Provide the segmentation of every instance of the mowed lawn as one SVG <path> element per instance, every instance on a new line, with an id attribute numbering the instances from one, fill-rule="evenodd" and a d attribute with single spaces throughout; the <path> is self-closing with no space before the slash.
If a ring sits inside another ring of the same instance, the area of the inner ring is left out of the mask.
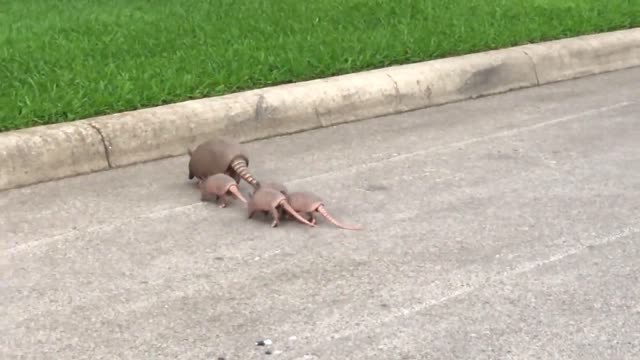
<path id="1" fill-rule="evenodd" d="M 0 0 L 0 131 L 71 120 L 267 86 L 449 56 L 526 43 L 639 26 L 640 0 L 317 0 L 311 1 L 289 0 L 22 0 L 18 1 Z"/>

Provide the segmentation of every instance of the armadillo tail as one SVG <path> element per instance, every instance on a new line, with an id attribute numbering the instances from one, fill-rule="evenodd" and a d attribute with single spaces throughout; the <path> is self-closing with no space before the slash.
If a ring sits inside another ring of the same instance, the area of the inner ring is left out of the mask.
<path id="1" fill-rule="evenodd" d="M 280 203 L 284 209 L 290 214 L 294 216 L 295 218 L 301 222 L 310 226 L 314 227 L 315 225 L 311 223 L 307 220 L 303 218 L 300 214 L 293 209 L 286 200 L 284 200 Z"/>
<path id="2" fill-rule="evenodd" d="M 330 222 L 337 227 L 349 230 L 362 230 L 362 227 L 358 225 L 346 225 L 339 222 L 328 213 L 325 208 L 322 205 L 318 207 L 317 211 Z"/>
<path id="3" fill-rule="evenodd" d="M 247 202 L 246 198 L 242 195 L 237 186 L 231 186 L 229 189 L 230 192 L 239 199 L 246 204 Z"/>
<path id="4" fill-rule="evenodd" d="M 241 158 L 236 158 L 238 159 L 233 160 L 231 164 L 232 169 L 243 179 L 253 187 L 256 188 L 259 186 L 259 182 L 251 175 L 248 169 L 247 164 L 245 160 Z"/>

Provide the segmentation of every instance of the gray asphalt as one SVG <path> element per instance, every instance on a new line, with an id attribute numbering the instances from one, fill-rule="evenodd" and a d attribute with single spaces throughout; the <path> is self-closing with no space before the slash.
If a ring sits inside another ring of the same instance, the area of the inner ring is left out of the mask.
<path id="1" fill-rule="evenodd" d="M 236 200 L 226 209 L 202 202 L 195 186 L 187 180 L 186 156 L 18 189 L 0 193 L 1 275 L 2 284 L 0 342 L 2 359 L 563 359 L 640 359 L 640 68 L 568 82 L 251 143 L 251 169 L 258 178 L 285 181 L 291 190 L 312 190 L 322 195 L 330 212 L 341 221 L 364 225 L 365 231 L 342 231 L 321 220 L 315 229 L 291 221 L 271 229 L 268 218 L 247 219 L 244 205 Z M 270 346 L 255 346 L 260 339 L 273 341 Z"/>

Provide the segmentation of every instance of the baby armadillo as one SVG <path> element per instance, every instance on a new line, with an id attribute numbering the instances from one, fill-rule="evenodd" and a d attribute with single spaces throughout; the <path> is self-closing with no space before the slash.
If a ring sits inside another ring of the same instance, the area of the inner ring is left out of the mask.
<path id="1" fill-rule="evenodd" d="M 255 188 L 259 187 L 259 182 L 251 175 L 248 169 L 249 161 L 244 148 L 240 144 L 221 138 L 214 138 L 200 144 L 195 150 L 188 149 L 188 153 L 190 157 L 189 166 L 189 179 L 196 178 L 201 181 L 214 174 L 221 173 L 229 175 L 239 184 L 241 178 Z"/>
<path id="2" fill-rule="evenodd" d="M 315 225 L 309 222 L 299 215 L 291 206 L 288 202 L 286 196 L 274 189 L 264 187 L 266 188 L 260 188 L 254 192 L 247 204 L 248 212 L 248 218 L 252 218 L 256 211 L 269 211 L 272 215 L 273 221 L 270 227 L 277 227 L 279 224 L 279 209 L 283 209 L 298 220 L 303 223 L 313 227 Z"/>
<path id="3" fill-rule="evenodd" d="M 201 192 L 201 200 L 206 201 L 215 195 L 215 200 L 222 199 L 222 204 L 218 206 L 222 208 L 226 207 L 228 202 L 227 194 L 232 194 L 246 204 L 247 202 L 239 190 L 238 185 L 234 179 L 228 175 L 220 173 L 209 176 L 200 182 L 199 185 Z"/>
<path id="4" fill-rule="evenodd" d="M 260 182 L 260 187 L 255 189 L 254 193 L 260 188 L 268 188 L 276 190 L 283 194 L 286 197 L 288 194 L 288 190 L 284 184 L 276 181 L 268 181 L 264 182 Z M 285 210 L 281 207 L 278 209 L 278 213 L 281 218 L 285 216 L 286 216 L 286 214 Z M 269 211 L 267 210 L 263 210 L 262 212 L 265 216 L 268 215 Z"/>
<path id="5" fill-rule="evenodd" d="M 330 222 L 336 226 L 344 229 L 353 230 L 362 230 L 362 227 L 358 225 L 345 225 L 340 223 L 331 216 L 326 210 L 322 199 L 317 195 L 311 192 L 306 191 L 302 191 L 289 193 L 287 197 L 292 208 L 296 211 L 302 214 L 308 214 L 310 223 L 316 224 L 316 220 L 314 217 L 313 212 L 317 211 Z"/>

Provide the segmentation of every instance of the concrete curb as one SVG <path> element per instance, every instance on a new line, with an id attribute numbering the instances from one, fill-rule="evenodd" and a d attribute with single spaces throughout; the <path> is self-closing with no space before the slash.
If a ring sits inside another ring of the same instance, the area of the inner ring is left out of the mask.
<path id="1" fill-rule="evenodd" d="M 521 46 L 357 73 L 261 89 L 104 116 L 68 123 L 0 133 L 0 190 L 185 154 L 187 149 L 213 135 L 227 136 L 243 142 L 412 110 L 590 75 L 640 66 L 640 28 L 624 30 Z"/>

